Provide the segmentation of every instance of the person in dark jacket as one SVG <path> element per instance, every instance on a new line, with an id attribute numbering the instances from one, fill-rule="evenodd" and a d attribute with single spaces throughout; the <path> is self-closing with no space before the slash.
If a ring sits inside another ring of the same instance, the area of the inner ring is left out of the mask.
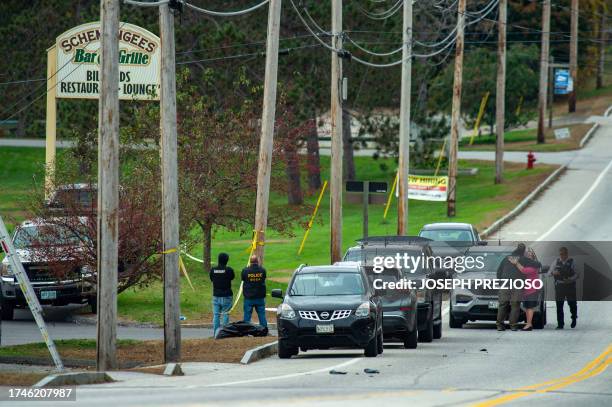
<path id="1" fill-rule="evenodd" d="M 499 290 L 498 297 L 497 330 L 504 331 L 505 329 L 504 323 L 509 310 L 509 321 L 511 330 L 518 331 L 518 321 L 520 314 L 520 303 L 523 297 L 523 290 L 513 288 L 511 289 L 503 289 Z M 519 263 L 524 267 L 532 267 L 540 269 L 541 265 L 537 260 L 533 260 L 525 256 L 526 247 L 523 243 L 519 243 L 516 249 L 510 255 L 505 257 L 500 264 L 497 271 L 497 279 L 503 279 L 514 280 L 525 279 L 520 270 L 512 263 L 511 259 Z"/>
<path id="2" fill-rule="evenodd" d="M 571 328 L 575 328 L 577 321 L 577 298 L 576 285 L 579 275 L 576 270 L 573 258 L 569 257 L 569 253 L 567 247 L 561 247 L 559 251 L 559 256 L 554 263 L 550 270 L 549 275 L 554 276 L 555 288 L 555 295 L 557 314 L 557 320 L 558 324 L 557 329 L 564 329 L 564 311 L 563 309 L 565 300 L 567 300 L 571 315 Z"/>
<path id="3" fill-rule="evenodd" d="M 259 319 L 260 325 L 267 328 L 267 322 L 265 312 L 266 282 L 266 270 L 260 266 L 257 256 L 253 255 L 250 259 L 250 266 L 242 270 L 241 276 L 243 283 L 244 307 L 244 321 L 251 322 L 253 308 L 255 308 Z"/>
<path id="4" fill-rule="evenodd" d="M 229 315 L 232 305 L 233 291 L 232 293 L 231 283 L 235 276 L 234 271 L 231 267 L 227 266 L 229 259 L 229 255 L 221 252 L 218 256 L 218 263 L 215 267 L 211 268 L 209 275 L 213 285 L 213 297 L 212 301 L 213 307 L 213 332 L 216 333 L 221 324 L 220 320 L 223 320 L 222 324 L 226 326 L 229 322 Z"/>

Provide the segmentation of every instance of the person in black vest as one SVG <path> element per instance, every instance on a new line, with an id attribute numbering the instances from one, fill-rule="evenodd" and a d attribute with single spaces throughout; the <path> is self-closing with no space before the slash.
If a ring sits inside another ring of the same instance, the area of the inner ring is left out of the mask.
<path id="1" fill-rule="evenodd" d="M 574 260 L 569 257 L 568 249 L 562 246 L 559 251 L 559 256 L 551 268 L 549 274 L 554 277 L 555 285 L 555 295 L 557 314 L 557 321 L 558 325 L 556 329 L 564 329 L 564 313 L 563 309 L 565 300 L 567 300 L 571 315 L 571 329 L 576 327 L 577 319 L 576 282 L 579 276 L 575 269 Z"/>
<path id="2" fill-rule="evenodd" d="M 229 313 L 232 306 L 232 299 L 233 295 L 231 283 L 235 276 L 234 271 L 231 267 L 227 266 L 229 259 L 229 255 L 221 252 L 218 256 L 218 263 L 215 267 L 211 268 L 209 275 L 213 285 L 213 297 L 212 301 L 213 307 L 213 332 L 216 333 L 221 324 L 220 319 L 223 319 L 222 325 L 229 324 Z"/>
<path id="3" fill-rule="evenodd" d="M 267 328 L 267 322 L 265 312 L 266 282 L 266 270 L 260 266 L 257 256 L 253 255 L 250 259 L 250 266 L 242 270 L 241 276 L 243 283 L 244 305 L 244 321 L 251 322 L 253 307 L 256 310 L 259 320 L 260 325 Z"/>

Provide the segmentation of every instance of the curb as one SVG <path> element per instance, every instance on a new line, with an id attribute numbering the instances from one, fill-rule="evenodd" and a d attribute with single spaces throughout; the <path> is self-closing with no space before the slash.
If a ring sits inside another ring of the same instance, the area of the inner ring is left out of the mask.
<path id="1" fill-rule="evenodd" d="M 80 372 L 78 373 L 73 373 L 53 374 L 46 377 L 41 380 L 33 386 L 34 388 L 70 386 L 89 384 L 97 384 L 115 382 L 109 375 L 104 372 Z"/>
<path id="2" fill-rule="evenodd" d="M 277 354 L 278 350 L 278 341 L 270 343 L 246 351 L 240 362 L 242 364 L 249 364 L 276 354 Z"/>
<path id="3" fill-rule="evenodd" d="M 508 213 L 496 221 L 481 233 L 481 237 L 486 239 L 492 234 L 496 232 L 515 217 L 524 209 L 529 205 L 546 189 L 555 182 L 564 171 L 569 167 L 567 163 L 557 169 L 547 178 L 540 184 L 527 196 L 513 209 Z"/>
<path id="4" fill-rule="evenodd" d="M 599 123 L 595 123 L 589 130 L 581 140 L 578 147 L 582 148 L 589 142 L 593 135 L 598 129 L 601 125 Z M 604 112 L 604 117 L 610 116 L 610 114 L 612 111 L 612 106 L 611 106 Z"/>

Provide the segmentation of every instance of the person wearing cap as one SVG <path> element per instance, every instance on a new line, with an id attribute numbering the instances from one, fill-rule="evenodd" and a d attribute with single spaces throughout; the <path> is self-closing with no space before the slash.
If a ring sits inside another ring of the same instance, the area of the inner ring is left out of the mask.
<path id="1" fill-rule="evenodd" d="M 242 270 L 241 276 L 243 284 L 244 306 L 243 304 L 244 316 L 244 321 L 251 322 L 253 307 L 256 310 L 260 325 L 267 328 L 267 322 L 265 312 L 266 283 L 266 270 L 259 265 L 258 256 L 254 255 L 250 259 L 250 265 Z"/>
<path id="2" fill-rule="evenodd" d="M 218 256 L 218 264 L 210 269 L 209 276 L 213 286 L 213 297 L 212 301 L 213 309 L 213 331 L 215 334 L 221 325 L 221 318 L 223 326 L 229 324 L 229 313 L 232 306 L 233 291 L 232 293 L 231 283 L 235 276 L 232 268 L 227 265 L 229 260 L 229 255 L 221 252 Z"/>

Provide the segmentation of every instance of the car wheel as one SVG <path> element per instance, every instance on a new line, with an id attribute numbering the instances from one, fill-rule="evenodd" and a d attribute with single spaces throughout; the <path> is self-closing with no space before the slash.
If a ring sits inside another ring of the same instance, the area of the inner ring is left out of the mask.
<path id="1" fill-rule="evenodd" d="M 88 298 L 88 304 L 90 305 L 92 313 L 95 314 L 97 314 L 97 297 L 95 296 Z"/>
<path id="2" fill-rule="evenodd" d="M 299 351 L 298 348 L 289 346 L 283 339 L 279 339 L 278 342 L 278 354 L 279 358 L 284 359 L 288 359 L 292 357 L 290 356 L 297 355 Z"/>
<path id="3" fill-rule="evenodd" d="M 433 341 L 434 331 L 433 319 L 429 319 L 427 323 L 427 327 L 423 330 L 422 331 L 418 331 L 418 338 L 419 342 L 423 342 L 428 343 Z"/>
<path id="4" fill-rule="evenodd" d="M 433 325 L 433 339 L 441 339 L 442 337 L 442 323 L 440 320 L 440 323 L 436 325 Z"/>
<path id="5" fill-rule="evenodd" d="M 1 305 L 0 303 L 1 309 L 1 319 L 4 320 L 13 320 L 14 318 L 14 310 L 15 306 L 13 302 L 9 300 L 2 300 Z"/>
<path id="6" fill-rule="evenodd" d="M 418 339 L 417 335 L 417 331 L 415 328 L 414 330 L 408 333 L 404 338 L 404 347 L 407 349 L 413 349 L 417 348 Z"/>
<path id="7" fill-rule="evenodd" d="M 382 354 L 384 350 L 384 345 L 383 334 L 382 329 L 378 337 L 377 344 L 377 348 L 378 354 Z"/>
<path id="8" fill-rule="evenodd" d="M 364 355 L 367 357 L 376 357 L 378 354 L 378 343 L 377 345 L 378 339 L 378 335 L 374 335 L 374 336 L 368 343 L 364 350 Z"/>
<path id="9" fill-rule="evenodd" d="M 462 319 L 454 317 L 451 309 L 451 312 L 449 312 L 449 327 L 452 328 L 462 328 L 463 325 L 466 321 Z"/>

